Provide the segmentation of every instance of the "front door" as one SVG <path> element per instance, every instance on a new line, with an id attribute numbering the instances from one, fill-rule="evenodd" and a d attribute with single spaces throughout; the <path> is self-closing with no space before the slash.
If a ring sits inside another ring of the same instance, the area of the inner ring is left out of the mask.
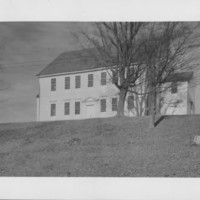
<path id="1" fill-rule="evenodd" d="M 87 105 L 86 108 L 86 114 L 87 118 L 94 118 L 96 113 L 95 112 L 95 105 L 93 104 L 89 104 L 91 105 Z"/>

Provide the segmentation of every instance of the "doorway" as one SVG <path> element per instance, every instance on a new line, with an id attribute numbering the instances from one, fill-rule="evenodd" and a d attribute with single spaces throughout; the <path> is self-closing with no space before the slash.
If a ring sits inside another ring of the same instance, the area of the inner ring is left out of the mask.
<path id="1" fill-rule="evenodd" d="M 91 105 L 86 105 L 86 117 L 89 118 L 95 118 L 96 117 L 95 106 L 94 104 L 89 104 Z"/>

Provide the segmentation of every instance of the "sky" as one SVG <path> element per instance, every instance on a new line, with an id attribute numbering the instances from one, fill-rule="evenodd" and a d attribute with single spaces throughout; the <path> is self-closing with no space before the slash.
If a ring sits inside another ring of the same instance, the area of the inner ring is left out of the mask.
<path id="1" fill-rule="evenodd" d="M 36 121 L 36 96 L 39 90 L 38 80 L 35 74 L 37 74 L 60 54 L 66 51 L 70 51 L 80 49 L 80 44 L 75 37 L 73 33 L 77 26 L 81 25 L 79 23 L 65 22 L 0 22 L 0 65 L 1 63 L 0 72 L 0 123 L 11 122 Z M 82 27 L 87 27 L 86 23 L 81 23 Z"/>

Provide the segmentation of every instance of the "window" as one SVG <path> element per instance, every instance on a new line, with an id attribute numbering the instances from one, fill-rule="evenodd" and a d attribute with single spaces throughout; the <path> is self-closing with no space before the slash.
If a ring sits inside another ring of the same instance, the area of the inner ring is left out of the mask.
<path id="1" fill-rule="evenodd" d="M 106 85 L 106 72 L 102 72 L 101 75 L 101 85 Z"/>
<path id="2" fill-rule="evenodd" d="M 65 77 L 65 89 L 70 89 L 70 77 Z"/>
<path id="3" fill-rule="evenodd" d="M 88 74 L 88 87 L 93 87 L 93 74 Z"/>
<path id="4" fill-rule="evenodd" d="M 80 78 L 82 77 L 78 76 L 75 76 L 75 88 L 80 88 L 81 83 L 81 79 Z"/>
<path id="5" fill-rule="evenodd" d="M 129 110 L 134 108 L 134 96 L 128 96 L 128 103 L 127 107 Z"/>
<path id="6" fill-rule="evenodd" d="M 177 82 L 173 82 L 171 85 L 171 94 L 173 94 L 177 93 Z"/>
<path id="7" fill-rule="evenodd" d="M 64 105 L 65 109 L 64 107 L 65 111 L 64 114 L 67 115 L 71 114 L 70 113 L 70 103 L 68 102 L 67 101 Z"/>
<path id="8" fill-rule="evenodd" d="M 75 102 L 75 114 L 80 114 L 80 102 Z"/>
<path id="9" fill-rule="evenodd" d="M 100 107 L 101 105 L 101 112 L 106 112 L 106 99 L 101 99 L 100 103 L 101 103 Z"/>
<path id="10" fill-rule="evenodd" d="M 51 81 L 51 91 L 55 91 L 56 89 L 56 78 L 52 78 Z"/>
<path id="11" fill-rule="evenodd" d="M 51 116 L 55 116 L 56 114 L 56 104 L 51 104 Z"/>
<path id="12" fill-rule="evenodd" d="M 112 98 L 112 111 L 117 111 L 117 98 Z"/>
<path id="13" fill-rule="evenodd" d="M 114 71 L 112 77 L 111 76 L 112 82 L 112 84 L 118 83 L 118 76 L 117 72 Z"/>

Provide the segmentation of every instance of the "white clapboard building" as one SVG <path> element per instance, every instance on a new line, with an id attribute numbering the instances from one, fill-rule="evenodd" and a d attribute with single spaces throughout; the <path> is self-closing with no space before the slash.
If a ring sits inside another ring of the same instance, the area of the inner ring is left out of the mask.
<path id="1" fill-rule="evenodd" d="M 39 93 L 37 96 L 37 121 L 64 120 L 68 120 L 92 118 L 102 118 L 115 116 L 117 112 L 118 90 L 111 80 L 109 71 L 102 66 L 98 65 L 95 57 L 90 56 L 92 49 L 86 49 L 77 51 L 67 52 L 60 55 L 37 75 L 39 80 Z M 165 84 L 169 86 L 162 97 L 162 108 L 161 110 L 163 114 L 186 114 L 193 113 L 194 106 L 189 97 L 190 80 L 192 79 L 192 73 L 190 72 L 176 74 L 169 78 Z M 136 116 L 137 114 L 135 107 L 137 103 L 133 94 L 127 94 L 124 109 L 125 115 L 130 116 Z"/>

